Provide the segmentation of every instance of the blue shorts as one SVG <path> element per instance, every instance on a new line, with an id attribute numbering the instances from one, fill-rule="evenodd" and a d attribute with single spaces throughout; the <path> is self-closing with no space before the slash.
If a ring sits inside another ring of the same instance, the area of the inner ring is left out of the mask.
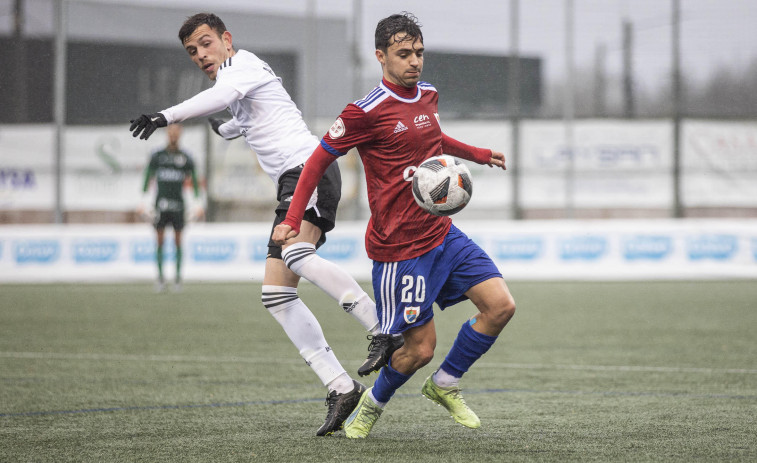
<path id="1" fill-rule="evenodd" d="M 423 325 L 433 318 L 433 305 L 434 301 L 442 310 L 468 298 L 463 294 L 477 284 L 492 278 L 502 277 L 501 273 L 487 254 L 461 231 L 452 225 L 443 243 L 425 254 L 416 258 L 397 262 L 374 262 L 372 276 L 373 286 L 381 332 L 394 334 L 403 332 L 411 327 Z"/>

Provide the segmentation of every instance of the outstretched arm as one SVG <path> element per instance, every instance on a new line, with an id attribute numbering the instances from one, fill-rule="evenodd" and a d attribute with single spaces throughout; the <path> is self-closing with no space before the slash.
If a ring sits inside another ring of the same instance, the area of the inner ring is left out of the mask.
<path id="1" fill-rule="evenodd" d="M 300 227 L 309 199 L 312 195 L 319 181 L 330 164 L 336 160 L 336 156 L 328 152 L 319 144 L 306 163 L 298 181 L 296 188 L 285 219 L 282 223 L 275 227 L 273 232 L 272 239 L 277 245 L 283 245 L 287 239 L 295 237 L 299 234 Z"/>
<path id="2" fill-rule="evenodd" d="M 443 133 L 442 136 L 442 152 L 454 156 L 481 164 L 486 164 L 492 167 L 499 167 L 506 171 L 505 161 L 505 157 L 503 153 L 487 149 L 478 148 L 459 141 Z"/>
<path id="3" fill-rule="evenodd" d="M 131 120 L 130 130 L 133 136 L 147 140 L 157 128 L 165 127 L 169 124 L 183 121 L 191 118 L 205 116 L 221 111 L 230 105 L 233 101 L 238 100 L 242 95 L 231 86 L 218 84 L 179 104 L 156 113 L 150 114 L 143 114 Z"/>

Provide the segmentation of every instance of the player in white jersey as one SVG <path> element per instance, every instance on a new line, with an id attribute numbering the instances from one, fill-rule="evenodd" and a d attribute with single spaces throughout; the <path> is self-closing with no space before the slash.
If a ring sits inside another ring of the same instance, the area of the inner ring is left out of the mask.
<path id="1" fill-rule="evenodd" d="M 211 125 L 218 134 L 228 139 L 244 135 L 248 144 L 256 153 L 261 166 L 276 184 L 278 204 L 273 228 L 284 219 L 303 165 L 320 141 L 306 127 L 298 109 L 271 68 L 251 52 L 233 49 L 231 35 L 219 17 L 209 13 L 201 13 L 188 18 L 179 30 L 179 38 L 194 63 L 216 84 L 212 87 L 177 105 L 154 114 L 143 114 L 131 121 L 130 129 L 135 137 L 147 139 L 157 128 L 196 117 L 207 116 L 227 108 L 233 118 L 227 122 L 211 119 Z M 328 388 L 326 420 L 315 434 L 328 435 L 341 428 L 344 420 L 357 404 L 365 387 L 348 375 L 327 343 L 317 319 L 297 295 L 297 286 L 301 277 L 308 279 L 334 298 L 370 332 L 369 356 L 358 371 L 361 376 L 380 369 L 402 344 L 402 336 L 381 335 L 374 303 L 353 278 L 336 265 L 318 256 L 315 251 L 325 240 L 325 233 L 333 229 L 341 190 L 341 179 L 335 162 L 334 169 L 327 173 L 309 202 L 299 238 L 282 247 L 270 241 L 263 282 L 262 303 L 281 325 L 304 359 Z"/>

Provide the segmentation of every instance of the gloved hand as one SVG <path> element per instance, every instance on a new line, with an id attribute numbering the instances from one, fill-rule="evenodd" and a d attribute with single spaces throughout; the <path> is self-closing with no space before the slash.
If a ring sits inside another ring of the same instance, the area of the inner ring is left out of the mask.
<path id="1" fill-rule="evenodd" d="M 141 115 L 135 119 L 131 120 L 131 125 L 129 129 L 132 133 L 133 137 L 139 136 L 140 139 L 147 140 L 158 127 L 167 127 L 167 120 L 160 112 L 147 115 Z"/>
<path id="2" fill-rule="evenodd" d="M 219 118 L 215 118 L 211 117 L 212 118 L 208 118 L 208 120 L 213 130 L 216 134 L 221 135 L 219 129 L 220 126 L 226 122 L 225 120 Z"/>
<path id="3" fill-rule="evenodd" d="M 190 222 L 197 222 L 202 221 L 205 217 L 205 212 L 204 208 L 200 205 L 195 205 L 192 209 L 190 216 Z"/>

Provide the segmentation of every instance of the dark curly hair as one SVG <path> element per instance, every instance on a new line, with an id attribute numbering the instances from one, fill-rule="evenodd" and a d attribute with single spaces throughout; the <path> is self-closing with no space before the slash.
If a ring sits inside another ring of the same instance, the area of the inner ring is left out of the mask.
<path id="1" fill-rule="evenodd" d="M 396 34 L 405 32 L 404 36 L 398 37 L 400 42 L 408 40 L 414 41 L 419 40 L 423 44 L 423 36 L 421 30 L 421 24 L 419 24 L 417 17 L 410 13 L 405 11 L 400 14 L 395 14 L 381 20 L 377 25 L 375 33 L 375 47 L 385 52 L 391 45 Z"/>
<path id="2" fill-rule="evenodd" d="M 184 22 L 179 31 L 178 36 L 183 45 L 185 42 L 197 28 L 203 25 L 207 25 L 212 29 L 220 36 L 227 31 L 225 24 L 219 17 L 211 13 L 199 13 L 190 17 Z"/>

